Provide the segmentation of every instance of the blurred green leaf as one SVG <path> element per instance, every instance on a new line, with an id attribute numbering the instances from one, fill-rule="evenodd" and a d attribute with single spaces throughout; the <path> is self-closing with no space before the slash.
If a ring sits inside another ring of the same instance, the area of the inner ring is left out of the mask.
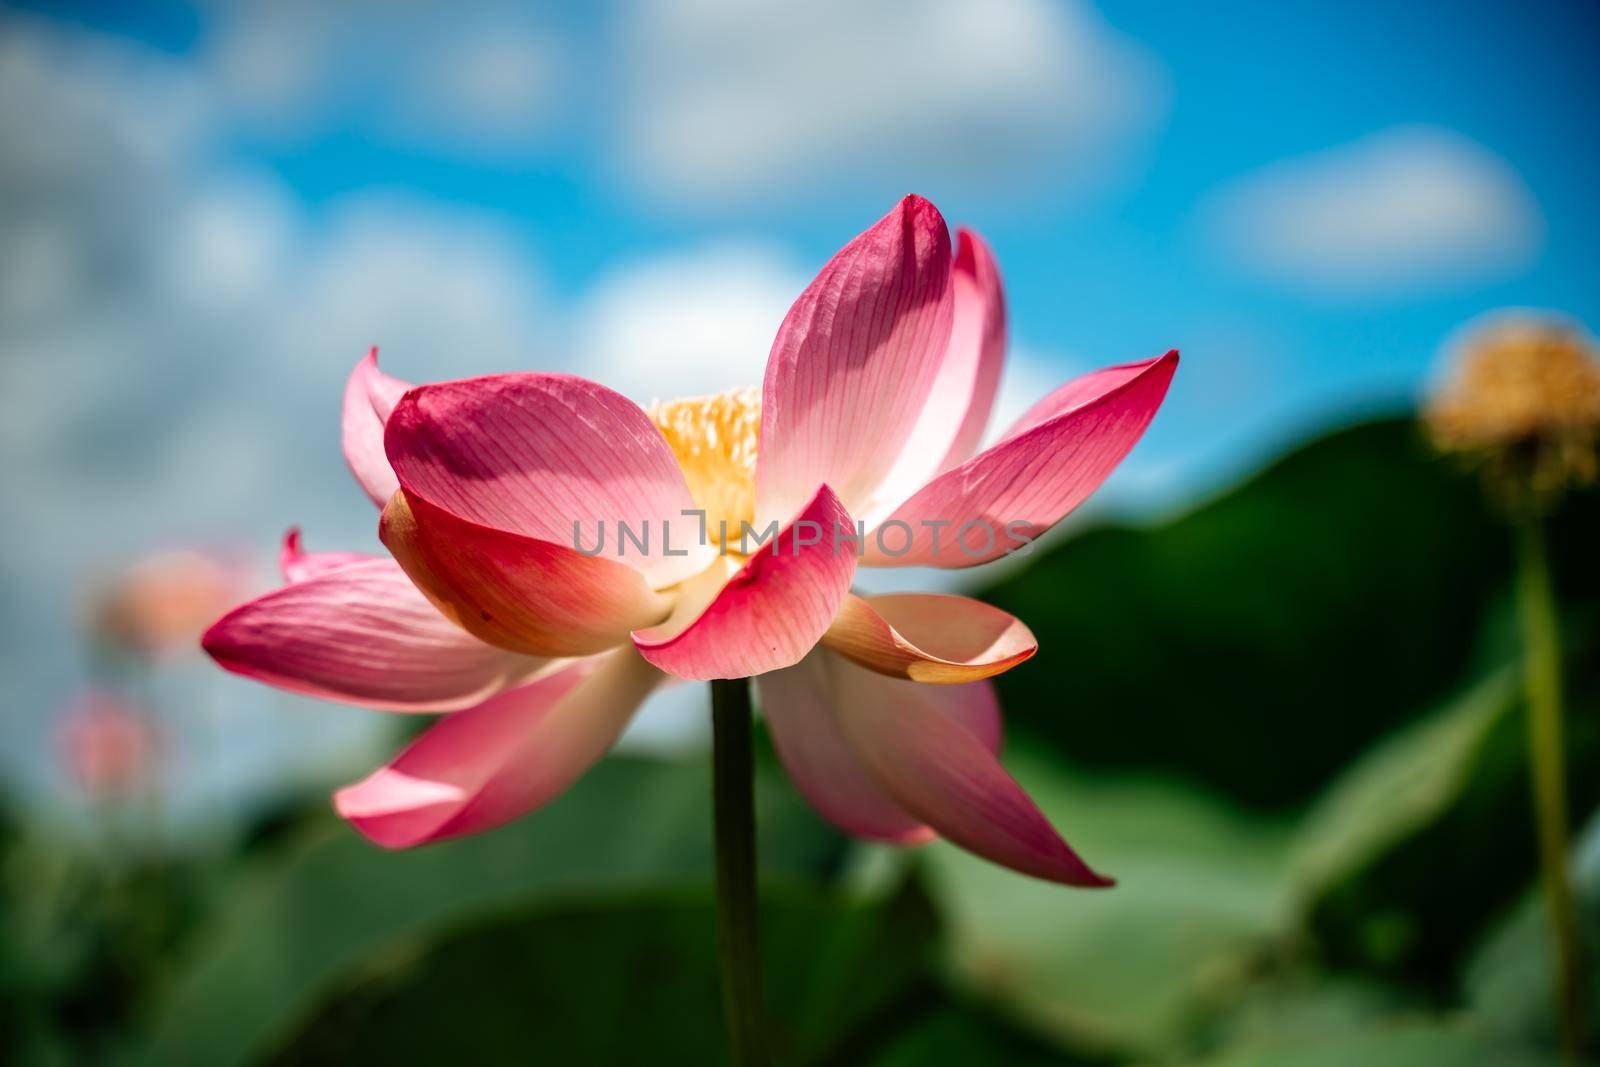
<path id="1" fill-rule="evenodd" d="M 1536 856 L 1526 763 L 1526 735 L 1517 665 L 1489 670 L 1479 682 L 1424 720 L 1384 741 L 1348 770 L 1307 818 L 1297 838 L 1296 903 L 1326 962 L 1417 982 L 1442 997 L 1451 993 L 1464 956 L 1484 928 L 1507 908 L 1536 874 Z M 1580 818 L 1600 801 L 1600 782 L 1584 772 L 1600 754 L 1600 718 L 1594 714 L 1597 704 L 1580 689 L 1569 717 L 1570 805 Z"/>
<path id="2" fill-rule="evenodd" d="M 1558 1036 L 1552 943 L 1543 893 L 1534 887 L 1488 935 L 1468 963 L 1463 982 L 1466 1001 L 1488 1029 L 1504 1037 L 1556 1047 Z M 1600 983 L 1593 978 L 1600 960 L 1600 816 L 1592 819 L 1573 852 L 1573 870 L 1589 977 L 1586 990 L 1591 1044 L 1600 1033 Z"/>
<path id="3" fill-rule="evenodd" d="M 1327 975 L 1295 960 L 1282 958 L 1266 961 L 1246 989 L 1229 998 L 1229 1002 L 1201 1019 L 1192 1036 L 1195 1051 L 1213 1051 L 1322 1040 L 1383 1025 L 1385 1021 L 1405 1017 L 1426 1007 L 1415 997 L 1378 982 Z"/>
<path id="4" fill-rule="evenodd" d="M 34 1064 L 104 1062 L 123 1039 L 125 1030 L 153 1000 L 169 977 L 170 961 L 198 927 L 210 877 L 207 853 L 155 849 L 85 832 L 87 827 L 42 820 L 30 827 L 0 815 L 0 867 L 0 1061 Z"/>
<path id="5" fill-rule="evenodd" d="M 295 846 L 265 855 L 242 872 L 160 1014 L 140 1061 L 169 1067 L 238 1065 L 291 1028 L 335 979 L 360 960 L 478 914 L 560 894 L 709 883 L 711 860 L 708 768 L 697 763 L 672 764 L 613 757 L 591 770 L 567 794 L 536 814 L 492 833 L 399 853 L 380 850 L 334 820 L 320 825 Z M 776 877 L 820 879 L 838 868 L 845 842 L 806 809 L 787 783 L 765 774 L 757 780 L 763 871 Z"/>
<path id="6" fill-rule="evenodd" d="M 1343 765 L 1388 730 L 1420 715 L 1457 687 L 1472 661 L 1485 611 L 1506 586 L 1510 552 L 1502 524 L 1486 511 L 1476 480 L 1431 454 L 1412 421 L 1397 418 L 1344 429 L 1304 445 L 1227 492 L 1170 521 L 1142 528 L 1108 525 L 1089 528 L 1057 544 L 977 594 L 1025 620 L 1040 640 L 1036 659 L 998 680 L 1015 733 L 1047 740 L 1077 765 L 1171 770 L 1253 804 L 1284 805 L 1309 800 Z M 1551 534 L 1558 586 L 1571 604 L 1600 604 L 1600 510 L 1593 494 L 1576 499 Z"/>
<path id="7" fill-rule="evenodd" d="M 872 1067 L 929 1067 L 942 1064 L 963 1067 L 974 1065 L 1004 1065 L 1010 1067 L 1062 1067 L 1110 1063 L 1105 1059 L 1070 1057 L 1031 1036 L 1024 1034 L 978 1006 L 947 1001 L 907 1021 L 903 1031 L 892 1036 L 870 1060 L 835 1059 L 838 1064 L 870 1063 Z"/>
<path id="8" fill-rule="evenodd" d="M 1352 764 L 1304 818 L 1297 835 L 1294 875 L 1299 890 L 1312 897 L 1366 865 L 1446 811 L 1467 787 L 1494 729 L 1518 705 L 1520 678 L 1513 666 L 1496 669 L 1461 696 L 1433 714 L 1394 733 Z"/>
<path id="9" fill-rule="evenodd" d="M 931 887 L 950 926 L 956 971 L 969 985 L 1075 1049 L 1157 1056 L 1180 1049 L 1195 1010 L 1240 981 L 1267 939 L 1283 926 L 1287 829 L 1200 790 L 1167 781 L 1093 779 L 1063 770 L 1037 748 L 1008 752 L 1006 766 L 1088 861 L 1120 882 L 1108 890 L 1074 890 L 1017 875 L 942 843 L 926 850 Z"/>
<path id="10" fill-rule="evenodd" d="M 270 1061 L 279 1065 L 439 1062 L 467 1065 L 533 1061 L 566 1064 L 715 1064 L 725 1062 L 712 901 L 708 890 L 673 894 L 604 895 L 517 911 L 369 958 Z M 857 902 L 824 893 L 783 889 L 762 894 L 762 931 L 771 1044 L 778 1063 L 797 1066 L 827 1062 L 853 1062 L 942 999 L 936 984 L 937 922 L 925 895 L 911 884 L 884 902 Z"/>
<path id="11" fill-rule="evenodd" d="M 1351 1067 L 1358 1064 L 1374 1067 L 1559 1067 L 1563 1062 L 1559 1057 L 1500 1042 L 1477 1033 L 1466 1026 L 1420 1021 L 1396 1022 L 1359 1031 L 1309 1039 L 1260 1042 L 1204 1061 L 1204 1067 Z"/>

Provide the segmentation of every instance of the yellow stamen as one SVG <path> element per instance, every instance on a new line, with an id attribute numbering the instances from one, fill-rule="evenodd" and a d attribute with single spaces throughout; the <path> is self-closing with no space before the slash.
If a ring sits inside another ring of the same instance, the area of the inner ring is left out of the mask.
<path id="1" fill-rule="evenodd" d="M 712 543 L 720 542 L 724 523 L 729 544 L 738 546 L 741 522 L 754 522 L 754 484 L 761 410 L 761 390 L 747 387 L 707 396 L 653 403 L 646 411 L 663 434 L 679 463 L 697 505 L 706 512 L 706 530 Z"/>

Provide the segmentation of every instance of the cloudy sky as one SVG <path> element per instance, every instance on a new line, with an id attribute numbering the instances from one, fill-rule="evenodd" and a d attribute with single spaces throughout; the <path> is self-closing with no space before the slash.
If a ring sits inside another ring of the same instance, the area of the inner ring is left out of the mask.
<path id="1" fill-rule="evenodd" d="M 1600 65 L 1600 10 L 1590 3 L 1054 3 L 1047 0 L 705 1 L 481 5 L 276 2 L 0 5 L 0 492 L 11 529 L 0 565 L 0 661 L 10 710 L 0 733 L 0 773 L 38 780 L 48 714 L 83 684 L 73 607 L 87 582 L 148 550 L 195 541 L 263 558 L 285 525 L 301 523 L 314 547 L 371 547 L 374 518 L 337 456 L 340 382 L 368 344 L 381 344 L 387 369 L 414 380 L 532 367 L 581 371 L 644 401 L 756 382 L 782 312 L 830 252 L 914 190 L 995 245 L 1012 299 L 1014 352 L 1003 403 L 1014 411 L 1076 371 L 1182 348 L 1185 362 L 1163 415 L 1097 506 L 1178 506 L 1307 428 L 1412 396 L 1437 362 L 1439 345 L 1463 320 L 1506 305 L 1556 308 L 1600 327 Z M 256 747 L 292 754 L 307 736 L 358 744 L 360 712 L 295 705 L 307 734 L 274 734 Z M 262 698 L 224 679 L 214 700 L 224 707 Z"/>

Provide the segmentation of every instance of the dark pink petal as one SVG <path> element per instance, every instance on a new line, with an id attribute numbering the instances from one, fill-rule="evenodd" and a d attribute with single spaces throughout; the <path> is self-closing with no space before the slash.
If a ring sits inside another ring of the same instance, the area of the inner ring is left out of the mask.
<path id="1" fill-rule="evenodd" d="M 756 515 L 761 524 L 795 514 L 823 483 L 831 486 L 852 513 L 863 514 L 902 451 L 933 388 L 950 334 L 952 313 L 950 239 L 943 219 L 929 201 L 909 195 L 890 213 L 839 251 L 795 302 L 779 330 L 766 367 L 756 480 Z"/>
<path id="2" fill-rule="evenodd" d="M 819 814 L 846 832 L 859 837 L 904 845 L 918 844 L 933 838 L 932 830 L 908 814 L 882 788 L 847 746 L 835 718 L 835 701 L 828 669 L 828 652 L 818 648 L 792 667 L 762 675 L 757 680 L 761 710 L 779 758 L 799 791 Z"/>
<path id="3" fill-rule="evenodd" d="M 303 581 L 357 562 L 364 562 L 381 558 L 370 554 L 346 552 L 324 552 L 310 553 L 303 550 L 301 532 L 298 527 L 291 527 L 286 533 L 281 547 L 279 560 L 281 572 L 285 581 L 291 583 Z"/>
<path id="4" fill-rule="evenodd" d="M 558 657 L 590 655 L 626 642 L 631 631 L 666 619 L 673 599 L 650 588 L 642 573 L 613 559 L 584 555 L 571 548 L 471 522 L 402 490 L 393 497 L 380 522 L 380 537 L 407 574 L 446 617 L 487 643 L 526 655 Z"/>
<path id="5" fill-rule="evenodd" d="M 728 574 L 735 562 L 727 556 L 686 586 L 670 617 L 659 625 L 633 634 L 635 645 L 646 659 L 670 674 L 689 679 L 737 678 L 756 675 L 794 665 L 818 643 L 847 593 L 855 569 L 854 524 L 830 487 L 822 486 L 794 522 L 756 551 L 738 571 Z"/>
<path id="6" fill-rule="evenodd" d="M 1088 868 L 992 754 L 998 739 L 998 717 L 990 717 L 985 707 L 993 704 L 988 681 L 961 686 L 930 686 L 881 676 L 835 657 L 831 662 L 838 721 L 847 744 L 897 805 L 953 843 L 1001 865 L 1035 877 L 1077 886 L 1104 886 L 1112 883 Z"/>
<path id="7" fill-rule="evenodd" d="M 290 691 L 377 708 L 404 711 L 441 711 L 470 706 L 523 680 L 544 665 L 539 661 L 488 646 L 442 617 L 391 559 L 370 559 L 306 578 L 237 607 L 212 626 L 202 638 L 203 648 L 226 669 Z"/>
<path id="8" fill-rule="evenodd" d="M 1067 384 L 1037 407 L 992 448 L 938 477 L 893 511 L 882 525 L 882 534 L 869 531 L 863 563 L 877 566 L 931 565 L 966 568 L 995 558 L 1040 535 L 1084 501 L 1106 479 L 1144 433 L 1164 397 L 1179 359 L 1175 350 L 1160 358 L 1101 371 Z M 929 523 L 940 523 L 937 552 Z M 909 550 L 898 556 L 890 554 L 909 542 Z M 909 538 L 895 524 L 902 523 L 912 531 Z"/>
<path id="9" fill-rule="evenodd" d="M 364 780 L 335 793 L 335 809 L 369 839 L 387 848 L 404 848 L 488 830 L 534 810 L 561 793 L 606 752 L 661 676 L 625 647 L 573 665 L 438 721 L 389 763 Z"/>
<path id="10" fill-rule="evenodd" d="M 356 366 L 348 378 L 344 394 L 342 418 L 342 442 L 346 461 L 369 497 L 381 508 L 398 487 L 398 482 L 384 451 L 383 443 L 385 422 L 403 394 L 410 388 L 410 384 L 382 373 L 377 364 L 377 348 L 373 347 Z"/>
<path id="11" fill-rule="evenodd" d="M 952 273 L 953 321 L 950 339 L 933 389 L 901 456 L 877 495 L 876 511 L 886 513 L 938 474 L 970 458 L 976 452 L 990 418 L 1004 362 L 1006 343 L 1006 314 L 1001 278 L 991 250 L 978 234 L 962 228 Z"/>
<path id="12" fill-rule="evenodd" d="M 851 594 L 820 641 L 824 646 L 860 665 L 883 674 L 927 683 L 958 684 L 995 676 L 1033 656 L 1038 644 L 1026 626 L 1008 613 L 981 602 L 960 596 L 928 594 L 890 594 L 864 598 Z"/>
<path id="13" fill-rule="evenodd" d="M 660 589 L 705 569 L 713 551 L 696 542 L 697 520 L 681 513 L 695 507 L 680 467 L 658 429 L 641 409 L 621 395 L 583 378 L 560 374 L 520 373 L 440 383 L 415 388 L 402 399 L 388 421 L 385 440 L 387 455 L 407 493 L 469 522 L 566 547 L 593 546 L 603 526 L 607 555 L 616 558 L 619 521 L 650 544 L 646 555 L 630 550 L 622 557 Z M 672 523 L 672 551 L 685 554 L 667 555 L 664 523 Z"/>

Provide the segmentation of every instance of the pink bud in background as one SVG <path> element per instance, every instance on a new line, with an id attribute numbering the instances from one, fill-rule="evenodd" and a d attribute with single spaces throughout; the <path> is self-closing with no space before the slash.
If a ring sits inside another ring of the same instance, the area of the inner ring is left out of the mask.
<path id="1" fill-rule="evenodd" d="M 138 707 L 111 692 L 90 690 L 61 713 L 56 730 L 57 750 L 64 774 L 85 794 L 96 801 L 128 797 L 147 787 L 153 779 L 162 744 L 158 731 Z"/>
<path id="2" fill-rule="evenodd" d="M 196 550 L 184 549 L 155 554 L 138 561 L 97 592 L 91 606 L 90 625 L 95 636 L 147 658 L 192 649 L 206 625 L 244 590 L 242 570 Z"/>

